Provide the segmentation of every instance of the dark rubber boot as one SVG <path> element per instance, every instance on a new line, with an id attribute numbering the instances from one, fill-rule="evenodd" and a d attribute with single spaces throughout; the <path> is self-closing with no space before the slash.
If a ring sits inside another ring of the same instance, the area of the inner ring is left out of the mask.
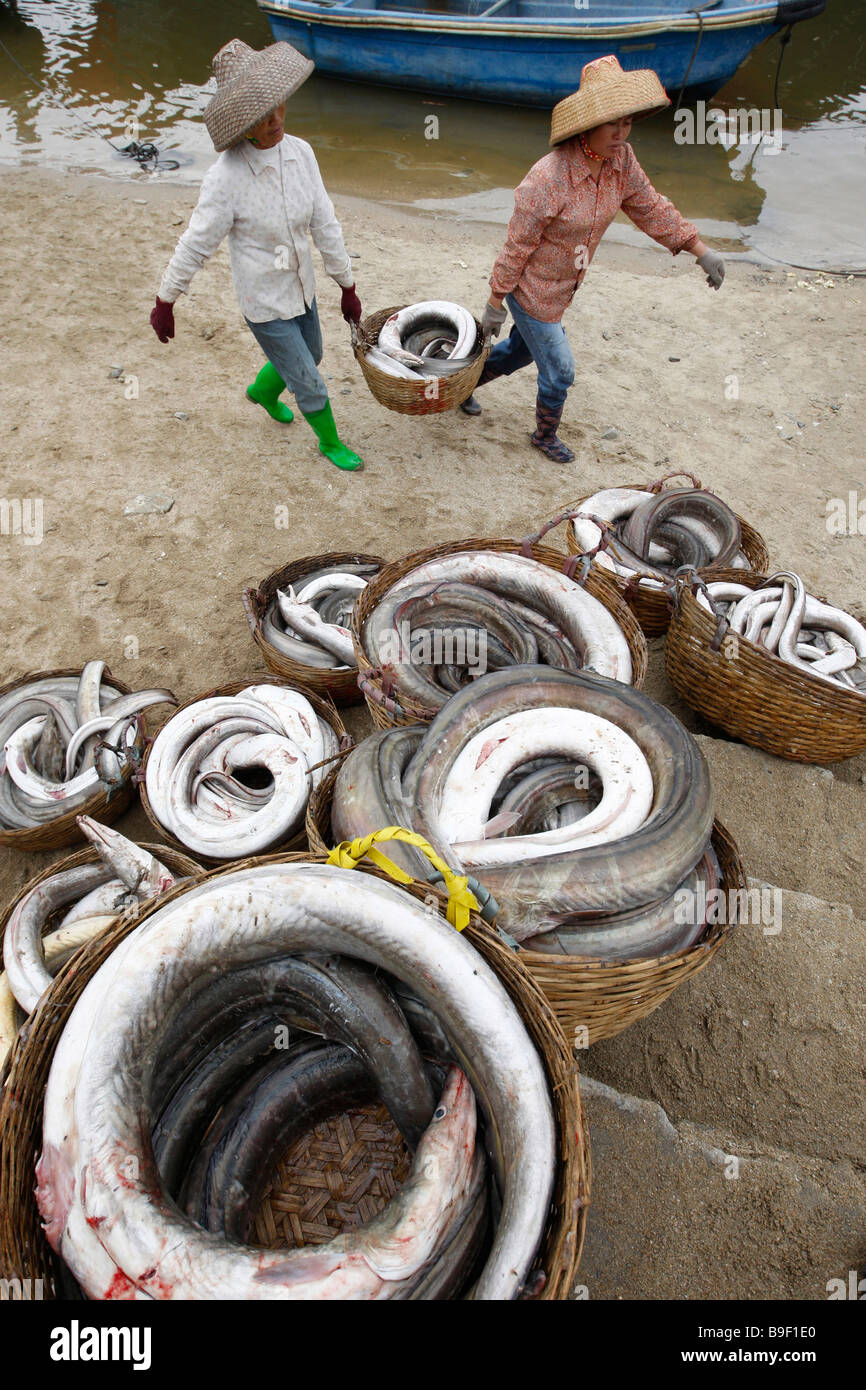
<path id="1" fill-rule="evenodd" d="M 481 415 L 481 406 L 473 394 L 468 399 L 461 403 L 459 408 L 466 414 L 472 416 Z M 503 374 L 485 364 L 475 389 L 484 384 L 501 376 Z"/>
<path id="2" fill-rule="evenodd" d="M 564 406 L 556 410 L 546 407 L 539 397 L 536 402 L 536 416 L 537 428 L 530 438 L 530 442 L 552 460 L 559 463 L 567 463 L 573 461 L 575 456 L 565 443 L 557 437 L 556 430 L 560 422 Z"/>
<path id="3" fill-rule="evenodd" d="M 294 419 L 293 413 L 287 405 L 279 401 L 278 397 L 285 388 L 286 384 L 272 364 L 268 360 L 258 374 L 255 380 L 247 389 L 247 397 L 265 408 L 272 417 L 280 422 L 289 423 Z"/>

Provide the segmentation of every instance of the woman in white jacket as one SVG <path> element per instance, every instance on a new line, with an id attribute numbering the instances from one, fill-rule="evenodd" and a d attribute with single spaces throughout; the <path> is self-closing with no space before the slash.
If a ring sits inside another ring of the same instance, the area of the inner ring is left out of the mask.
<path id="1" fill-rule="evenodd" d="M 317 368 L 322 356 L 322 339 L 315 297 L 315 279 L 308 237 L 312 238 L 322 256 L 326 271 L 342 289 L 341 307 L 344 319 L 359 321 L 361 309 L 343 236 L 310 145 L 284 132 L 285 102 L 311 74 L 315 65 L 286 42 L 278 42 L 258 52 L 236 38 L 218 52 L 212 62 L 218 89 L 203 116 L 219 156 L 203 178 L 197 205 L 162 279 L 150 321 L 162 343 L 175 336 L 173 304 L 227 235 L 233 280 L 241 312 L 268 359 L 246 394 L 282 423 L 292 421 L 292 411 L 277 398 L 288 384 L 300 409 L 318 437 L 320 451 L 341 469 L 362 468 L 362 459 L 339 440 L 326 385 Z"/>

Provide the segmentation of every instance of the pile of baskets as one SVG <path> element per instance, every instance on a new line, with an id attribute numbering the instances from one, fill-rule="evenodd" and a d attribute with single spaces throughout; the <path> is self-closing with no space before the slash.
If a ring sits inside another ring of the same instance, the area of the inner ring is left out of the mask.
<path id="1" fill-rule="evenodd" d="M 699 714 L 739 738 L 787 758 L 828 762 L 866 749 L 866 699 L 812 680 L 741 637 L 735 655 L 725 649 L 723 625 L 697 602 L 696 593 L 709 579 L 728 578 L 755 590 L 765 582 L 770 557 L 758 532 L 741 518 L 742 547 L 752 569 L 691 571 L 663 589 L 611 573 L 577 551 L 572 520 L 583 498 L 526 539 L 468 538 L 415 551 L 397 560 L 345 551 L 293 560 L 242 595 L 254 641 L 269 671 L 268 682 L 301 693 L 334 733 L 340 750 L 309 798 L 304 829 L 266 855 L 203 869 L 158 822 L 142 785 L 142 806 L 162 841 L 147 847 L 184 881 L 159 903 L 243 866 L 325 862 L 336 844 L 331 812 L 339 760 L 353 745 L 336 706 L 363 700 L 377 730 L 429 724 L 437 712 L 396 692 L 386 672 L 372 664 L 364 643 L 365 625 L 387 592 L 412 570 L 442 556 L 481 550 L 526 557 L 582 585 L 616 620 L 629 647 L 635 688 L 641 689 L 647 672 L 647 637 L 666 633 L 665 664 L 673 688 Z M 736 911 L 723 913 L 692 946 L 655 958 L 612 961 L 518 949 L 473 908 L 465 935 L 504 984 L 541 1058 L 553 1098 L 559 1149 L 553 1204 L 527 1296 L 564 1300 L 571 1291 L 583 1243 L 590 1187 L 589 1140 L 580 1102 L 575 1054 L 643 1019 L 713 959 L 736 922 Z M 52 1297 L 68 1293 L 68 1276 L 45 1240 L 33 1192 L 33 1160 L 40 1147 L 43 1098 L 53 1056 L 66 1021 L 88 983 L 118 945 L 156 908 L 124 913 L 65 963 L 20 1034 L 10 1055 L 0 1109 L 0 1254 L 7 1277 L 39 1277 Z M 355 1107 L 320 1124 L 282 1156 L 277 1176 L 256 1214 L 255 1239 L 262 1248 L 277 1249 L 325 1242 L 347 1226 L 367 1221 L 391 1198 L 408 1173 L 409 1154 L 387 1110 L 373 1104 Z M 358 596 L 350 623 L 358 670 L 313 669 L 276 652 L 263 635 L 262 617 L 277 593 L 314 572 L 348 563 L 374 564 L 378 571 Z M 355 352 L 372 392 L 389 408 L 419 415 L 448 409 L 469 395 L 484 365 L 486 344 L 472 367 L 445 380 L 438 400 L 425 395 L 425 384 L 389 378 L 365 361 L 363 349 L 394 310 L 385 310 L 364 322 Z M 35 830 L 0 832 L 0 845 L 31 851 L 70 846 L 82 837 L 73 812 Z M 748 885 L 737 848 L 725 826 L 716 819 L 711 840 L 721 869 L 721 895 L 728 904 L 737 902 Z M 142 771 L 128 766 L 121 788 L 96 792 L 84 811 L 99 821 L 113 822 L 130 804 L 148 766 L 144 743 Z M 1 931 L 23 895 L 57 871 L 93 862 L 95 851 L 85 848 L 35 875 L 0 918 Z M 444 916 L 449 910 L 449 893 L 427 881 L 403 881 L 403 891 Z M 180 704 L 180 711 L 209 696 L 232 696 L 261 676 L 221 684 Z M 547 532 L 566 521 L 568 555 L 545 543 Z M 358 871 L 382 877 L 388 870 L 378 855 Z M 656 493 L 670 483 L 671 476 L 635 486 Z M 3 695 L 30 677 L 3 687 Z"/>

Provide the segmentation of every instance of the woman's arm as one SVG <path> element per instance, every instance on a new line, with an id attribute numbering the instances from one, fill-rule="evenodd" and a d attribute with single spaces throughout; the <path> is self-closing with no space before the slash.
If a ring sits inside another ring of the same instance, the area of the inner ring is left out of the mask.
<path id="1" fill-rule="evenodd" d="M 349 256 L 346 249 L 340 224 L 336 216 L 333 204 L 325 188 L 315 155 L 311 147 L 306 144 L 305 151 L 308 178 L 312 181 L 313 210 L 310 226 L 310 232 L 314 243 L 321 254 L 326 272 L 343 288 L 351 288 L 354 284 L 354 277 Z"/>
<path id="2" fill-rule="evenodd" d="M 676 255 L 683 249 L 698 255 L 706 251 L 696 226 L 685 219 L 668 199 L 656 191 L 630 148 L 627 144 L 628 157 L 621 208 L 638 228 Z M 702 250 L 696 252 L 698 245 Z"/>
<path id="3" fill-rule="evenodd" d="M 178 240 L 175 251 L 163 276 L 158 292 L 158 298 L 165 303 L 174 303 L 181 293 L 186 292 L 194 275 L 215 252 L 231 228 L 234 220 L 233 207 L 222 182 L 220 165 L 218 161 L 207 171 L 202 182 L 199 198 L 186 230 Z"/>
<path id="4" fill-rule="evenodd" d="M 546 169 L 542 168 L 544 161 L 540 161 L 529 172 L 515 192 L 515 206 L 508 228 L 505 245 L 496 260 L 490 280 L 491 289 L 490 304 L 497 309 L 501 308 L 503 296 L 511 292 L 518 285 L 528 260 L 540 244 L 545 228 L 560 211 L 559 201 Z"/>

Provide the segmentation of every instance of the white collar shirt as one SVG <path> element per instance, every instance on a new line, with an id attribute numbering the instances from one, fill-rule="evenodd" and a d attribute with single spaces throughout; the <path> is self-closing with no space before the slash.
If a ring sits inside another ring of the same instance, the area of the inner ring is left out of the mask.
<path id="1" fill-rule="evenodd" d="M 166 270 L 158 292 L 160 298 L 171 303 L 187 290 L 194 274 L 212 256 L 227 235 L 234 289 L 242 312 L 252 323 L 296 317 L 312 304 L 316 289 L 309 237 L 321 253 L 325 270 L 342 288 L 352 286 L 354 279 L 342 232 L 311 146 L 297 137 L 286 135 L 271 149 L 258 149 L 246 139 L 221 154 L 204 176 L 197 205 Z"/>

